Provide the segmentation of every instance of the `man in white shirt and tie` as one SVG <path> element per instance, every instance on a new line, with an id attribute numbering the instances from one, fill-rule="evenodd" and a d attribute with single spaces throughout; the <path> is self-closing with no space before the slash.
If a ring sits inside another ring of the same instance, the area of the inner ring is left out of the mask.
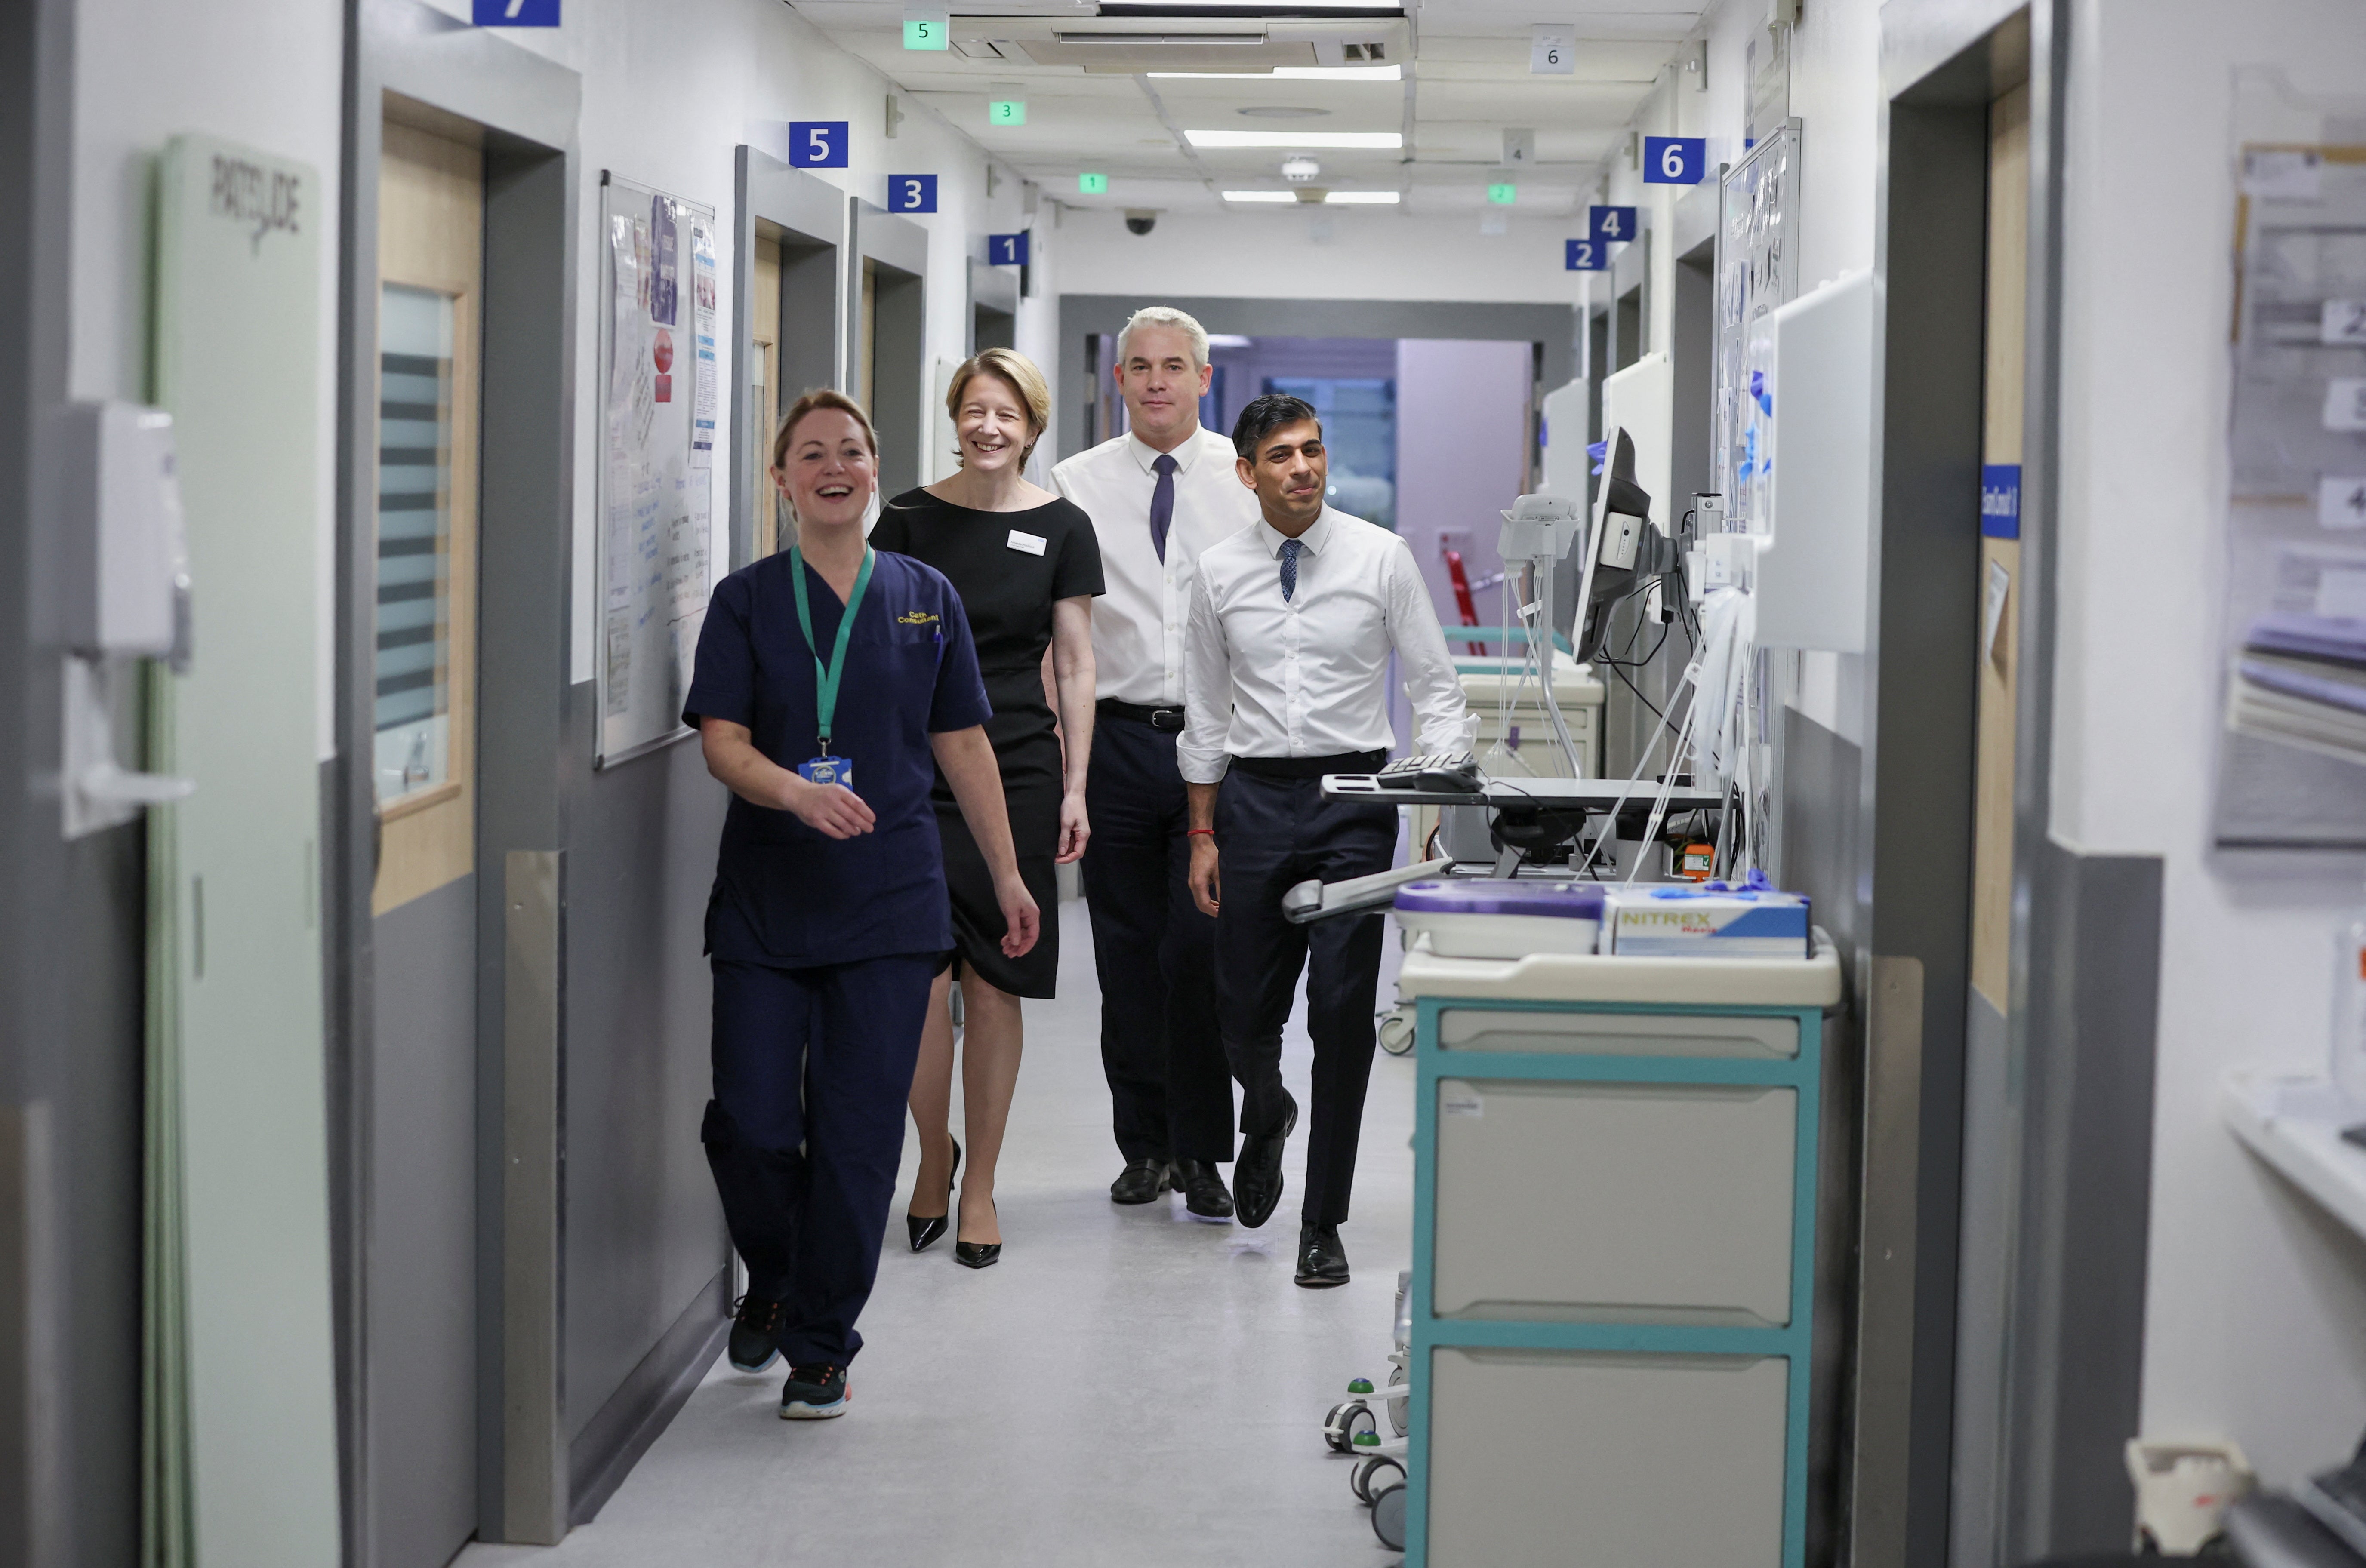
<path id="1" fill-rule="evenodd" d="M 1281 1152 L 1300 1109 L 1281 1081 L 1281 1035 L 1304 969 L 1313 1058 L 1312 1114 L 1295 1282 L 1310 1288 L 1346 1283 L 1349 1269 L 1337 1227 L 1346 1217 L 1369 1066 L 1384 917 L 1377 913 L 1294 926 L 1280 913 L 1282 893 L 1302 879 L 1336 880 L 1383 872 L 1392 862 L 1398 818 L 1393 807 L 1322 798 L 1321 775 L 1376 771 L 1394 742 L 1388 704 L 1390 654 L 1396 654 L 1419 724 L 1422 752 L 1466 752 L 1475 731 L 1427 589 L 1406 544 L 1392 532 L 1325 506 L 1327 466 L 1316 410 L 1296 398 L 1267 393 L 1245 407 L 1234 431 L 1237 473 L 1259 501 L 1261 521 L 1202 552 L 1187 629 L 1185 689 L 1188 722 L 1177 756 L 1189 801 L 1190 887 L 1202 910 L 1215 916 L 1219 1017 L 1226 1050 L 1244 1092 L 1234 1191 L 1242 1224 L 1263 1225 L 1282 1195 Z"/>
<path id="2" fill-rule="evenodd" d="M 1188 884 L 1187 801 L 1174 754 L 1184 722 L 1184 625 L 1196 564 L 1205 547 L 1257 521 L 1258 505 L 1236 477 L 1232 443 L 1199 424 L 1199 403 L 1210 382 L 1207 333 L 1188 313 L 1155 306 L 1136 312 L 1119 336 L 1115 381 L 1128 409 L 1131 431 L 1057 465 L 1053 485 L 1094 520 L 1108 591 L 1095 605 L 1093 631 L 1098 700 L 1087 801 L 1095 833 L 1081 867 L 1102 998 L 1101 1047 L 1123 1169 L 1110 1190 L 1117 1204 L 1149 1204 L 1170 1187 L 1183 1192 L 1189 1213 L 1208 1220 L 1229 1220 L 1234 1206 L 1217 1167 L 1234 1159 L 1232 1075 L 1215 1018 L 1212 920 L 1197 909 Z"/>

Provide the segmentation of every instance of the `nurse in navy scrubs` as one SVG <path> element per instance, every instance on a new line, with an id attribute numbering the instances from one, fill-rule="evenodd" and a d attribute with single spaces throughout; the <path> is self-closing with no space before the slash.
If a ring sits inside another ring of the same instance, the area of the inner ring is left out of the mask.
<path id="1" fill-rule="evenodd" d="M 853 1325 L 872 1289 L 901 1152 L 903 1114 L 932 980 L 953 945 L 930 785 L 941 769 L 987 863 L 1007 929 L 1001 950 L 1015 959 L 1035 945 L 1041 916 L 1017 867 L 995 754 L 982 726 L 990 713 L 961 599 L 932 567 L 867 546 L 862 524 L 876 489 L 876 439 L 860 406 L 834 391 L 813 391 L 794 404 L 773 443 L 772 475 L 796 514 L 798 544 L 728 576 L 711 598 L 683 718 L 700 730 L 708 769 L 732 790 L 705 925 L 714 977 L 713 1092 L 702 1131 L 733 1243 L 747 1265 L 749 1290 L 737 1305 L 728 1357 L 743 1372 L 789 1361 L 780 1414 L 788 1419 L 835 1417 L 846 1410 L 848 1365 L 862 1343 Z"/>

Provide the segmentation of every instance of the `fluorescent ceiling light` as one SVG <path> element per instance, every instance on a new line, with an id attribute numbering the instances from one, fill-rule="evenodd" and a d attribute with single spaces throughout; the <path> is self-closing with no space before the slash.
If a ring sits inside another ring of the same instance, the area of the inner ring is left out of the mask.
<path id="1" fill-rule="evenodd" d="M 1268 71 L 1209 72 L 1173 71 L 1146 73 L 1152 79 L 1201 79 L 1330 81 L 1361 81 L 1401 82 L 1403 69 L 1400 64 L 1368 66 L 1275 67 Z"/>
<path id="2" fill-rule="evenodd" d="M 1401 199 L 1401 193 L 1391 190 L 1331 190 L 1324 197 L 1325 204 L 1385 205 L 1397 205 Z"/>
<path id="3" fill-rule="evenodd" d="M 1227 190 L 1222 193 L 1223 199 L 1229 202 L 1250 203 L 1295 203 L 1299 199 L 1295 192 L 1288 191 L 1255 190 Z"/>
<path id="4" fill-rule="evenodd" d="M 1247 16 L 1270 16 L 1286 18 L 1308 10 L 1351 10 L 1368 13 L 1377 20 L 1403 15 L 1403 6 L 1373 0 L 1280 0 L 1269 5 L 1255 0 L 1114 0 L 1098 6 L 1098 15 L 1112 17 L 1204 11 Z"/>
<path id="5" fill-rule="evenodd" d="M 1400 150 L 1403 140 L 1401 132 L 1289 131 L 1246 131 L 1224 129 L 1185 129 L 1184 136 L 1195 147 L 1211 149 L 1333 149 Z"/>

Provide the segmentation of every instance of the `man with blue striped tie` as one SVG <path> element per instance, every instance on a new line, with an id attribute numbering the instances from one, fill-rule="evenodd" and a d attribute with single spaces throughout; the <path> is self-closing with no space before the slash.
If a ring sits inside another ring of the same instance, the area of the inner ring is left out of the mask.
<path id="1" fill-rule="evenodd" d="M 1214 917 L 1219 1028 L 1243 1097 L 1234 1194 L 1241 1224 L 1262 1226 L 1282 1196 L 1281 1152 L 1300 1109 L 1281 1081 L 1281 1036 L 1303 969 L 1314 1068 L 1296 1283 L 1317 1288 L 1346 1283 L 1349 1269 L 1337 1227 L 1347 1216 L 1363 1101 L 1369 1073 L 1384 917 L 1378 913 L 1293 926 L 1281 914 L 1282 893 L 1301 879 L 1336 880 L 1385 871 L 1393 860 L 1398 815 L 1392 807 L 1323 799 L 1323 774 L 1374 772 L 1394 743 L 1387 700 L 1391 654 L 1397 655 L 1427 752 L 1467 752 L 1475 731 L 1426 587 L 1407 546 L 1395 533 L 1326 506 L 1327 465 L 1316 410 L 1297 398 L 1268 393 L 1246 405 L 1233 431 L 1238 477 L 1256 494 L 1262 521 L 1202 552 L 1185 638 L 1185 729 L 1177 754 L 1189 804 L 1190 887 L 1201 909 Z"/>

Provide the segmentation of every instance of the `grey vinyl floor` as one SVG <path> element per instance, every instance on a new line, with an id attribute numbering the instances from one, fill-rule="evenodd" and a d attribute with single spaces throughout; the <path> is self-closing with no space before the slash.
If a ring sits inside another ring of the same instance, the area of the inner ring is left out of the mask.
<path id="1" fill-rule="evenodd" d="M 791 1423 L 776 1418 L 779 1371 L 746 1377 L 720 1361 L 599 1516 L 556 1549 L 470 1546 L 458 1568 L 850 1563 L 874 1568 L 1217 1568 L 1232 1564 L 1385 1568 L 1399 1557 L 1380 1546 L 1347 1486 L 1348 1460 L 1326 1451 L 1319 1424 L 1351 1376 L 1384 1374 L 1396 1274 L 1411 1261 L 1412 1062 L 1377 1055 L 1361 1140 L 1353 1221 L 1342 1230 L 1355 1275 L 1345 1289 L 1305 1292 L 1290 1282 L 1304 1137 L 1290 1140 L 1281 1208 L 1260 1231 L 1192 1221 L 1177 1197 L 1135 1209 L 1111 1205 L 1106 1189 L 1118 1167 L 1098 1047 L 1098 995 L 1083 904 L 1064 903 L 1059 1000 L 1028 1004 L 1026 1053 L 997 1185 L 1006 1253 L 999 1266 L 973 1272 L 952 1261 L 950 1238 L 917 1257 L 904 1245 L 901 1217 L 918 1156 L 910 1140 L 877 1289 L 861 1323 L 867 1343 L 851 1373 L 851 1413 L 833 1422 Z M 1303 1104 L 1311 1052 L 1301 1018 L 1291 1021 L 1285 1072 Z M 1393 1001 L 1394 935 L 1380 999 Z"/>

